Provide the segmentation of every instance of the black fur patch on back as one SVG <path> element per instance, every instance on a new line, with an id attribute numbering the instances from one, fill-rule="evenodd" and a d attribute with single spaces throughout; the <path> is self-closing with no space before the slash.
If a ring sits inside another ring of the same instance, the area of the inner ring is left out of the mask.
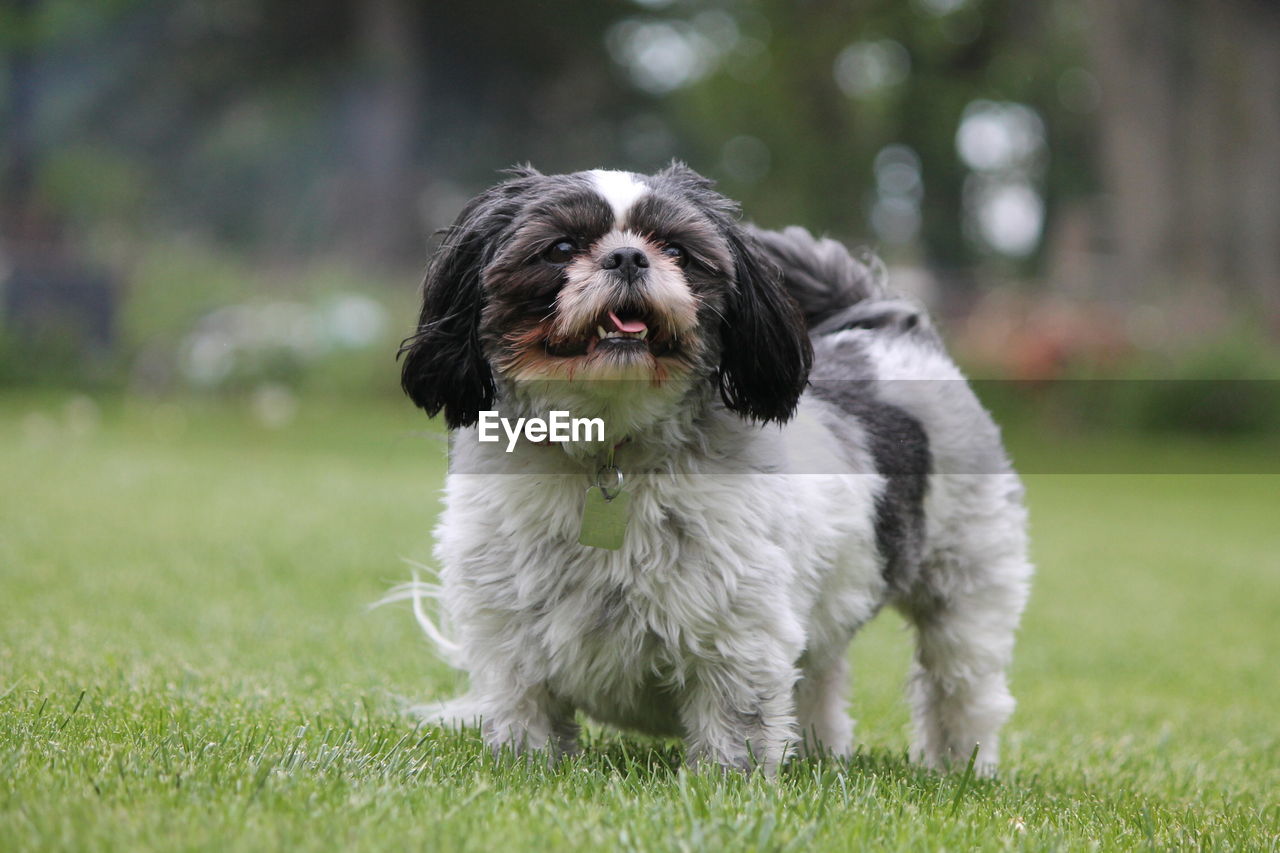
<path id="1" fill-rule="evenodd" d="M 820 381 L 813 384 L 812 391 L 818 397 L 834 404 L 859 421 L 865 432 L 877 472 L 886 478 L 885 488 L 877 498 L 875 528 L 878 549 L 883 559 L 883 574 L 892 594 L 898 596 L 907 594 L 918 578 L 924 547 L 925 528 L 924 503 L 932 461 L 927 435 L 920 423 L 903 409 L 875 398 L 868 382 L 855 381 L 843 382 Z"/>

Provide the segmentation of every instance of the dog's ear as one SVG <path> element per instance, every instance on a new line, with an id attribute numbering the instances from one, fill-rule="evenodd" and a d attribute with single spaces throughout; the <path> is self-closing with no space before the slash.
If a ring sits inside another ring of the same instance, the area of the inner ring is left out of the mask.
<path id="1" fill-rule="evenodd" d="M 708 192 L 714 195 L 719 196 L 714 191 L 715 182 L 699 173 L 680 160 L 674 158 L 654 176 L 657 180 L 679 188 L 684 191 Z M 737 207 L 730 200 L 723 199 L 729 207 Z"/>
<path id="2" fill-rule="evenodd" d="M 442 411 L 450 430 L 475 424 L 480 410 L 491 408 L 497 395 L 494 380 L 478 334 L 484 301 L 480 275 L 496 249 L 497 238 L 520 209 L 523 194 L 538 173 L 526 167 L 513 179 L 497 185 L 469 202 L 452 226 L 445 230 L 443 241 L 430 262 L 422 287 L 422 306 L 416 332 L 402 342 L 398 355 L 403 356 L 401 387 L 414 403 L 433 416 Z"/>
<path id="3" fill-rule="evenodd" d="M 746 417 L 763 422 L 784 422 L 792 417 L 807 381 L 813 358 L 812 345 L 799 308 L 784 288 L 782 272 L 753 237 L 735 223 L 727 234 L 735 268 L 735 283 L 729 297 L 721 330 L 722 353 L 718 378 L 721 395 L 728 407 Z"/>

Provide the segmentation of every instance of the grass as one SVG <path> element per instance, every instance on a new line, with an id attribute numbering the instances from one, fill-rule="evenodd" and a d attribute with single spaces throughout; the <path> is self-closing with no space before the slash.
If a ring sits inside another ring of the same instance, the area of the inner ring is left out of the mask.
<path id="1" fill-rule="evenodd" d="M 410 572 L 403 559 L 427 561 L 444 455 L 438 432 L 399 401 L 340 404 L 305 398 L 293 425 L 269 430 L 236 401 L 88 400 L 12 394 L 0 400 L 0 850 L 509 849 L 1120 849 L 1143 848 L 1275 849 L 1280 846 L 1280 677 L 1280 525 L 1280 475 L 1031 475 L 1028 482 L 1039 576 L 1021 637 L 1013 682 L 1021 705 L 1007 732 L 1004 772 L 996 782 L 930 775 L 905 762 L 906 713 L 899 694 L 910 640 L 888 613 L 854 643 L 855 706 L 863 748 L 852 762 L 796 762 L 777 781 L 681 771 L 679 747 L 591 728 L 585 755 L 555 767 L 488 759 L 476 736 L 420 729 L 400 712 L 403 701 L 451 694 L 461 681 L 432 657 L 406 609 L 365 607 Z M 1248 452 L 1183 443 L 1176 448 L 1193 470 L 1251 471 Z M 1034 436 L 1014 442 L 1034 454 Z M 1116 452 L 1105 443 L 1078 452 Z"/>

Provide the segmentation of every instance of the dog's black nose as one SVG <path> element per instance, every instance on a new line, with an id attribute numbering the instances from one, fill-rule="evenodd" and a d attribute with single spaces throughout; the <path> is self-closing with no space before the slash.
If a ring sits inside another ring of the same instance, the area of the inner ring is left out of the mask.
<path id="1" fill-rule="evenodd" d="M 604 269 L 611 270 L 617 269 L 629 273 L 639 268 L 645 268 L 649 267 L 649 261 L 643 251 L 634 247 L 625 247 L 613 251 L 604 258 L 601 265 Z"/>

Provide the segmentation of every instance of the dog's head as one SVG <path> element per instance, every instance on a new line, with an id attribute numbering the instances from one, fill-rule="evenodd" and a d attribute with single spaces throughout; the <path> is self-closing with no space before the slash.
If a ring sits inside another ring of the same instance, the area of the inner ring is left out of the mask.
<path id="1" fill-rule="evenodd" d="M 672 391 L 714 382 L 728 408 L 757 421 L 784 421 L 793 414 L 813 356 L 799 310 L 784 289 L 780 271 L 737 221 L 737 205 L 713 190 L 711 182 L 679 163 L 651 176 L 605 170 L 550 176 L 525 167 L 471 201 L 448 230 L 426 273 L 418 331 L 403 343 L 402 386 L 415 403 L 432 415 L 443 411 L 450 428 L 474 424 L 480 410 L 493 408 L 500 387 L 526 386 L 572 388 L 575 396 L 615 394 L 619 379 L 639 394 L 664 388 L 663 399 L 680 399 Z"/>

